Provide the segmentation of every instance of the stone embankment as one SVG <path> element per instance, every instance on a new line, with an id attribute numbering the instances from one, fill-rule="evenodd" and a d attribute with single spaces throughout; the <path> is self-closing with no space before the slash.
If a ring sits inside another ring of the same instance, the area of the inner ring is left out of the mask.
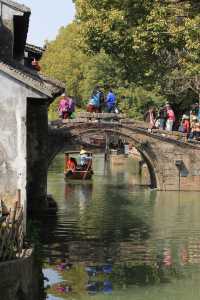
<path id="1" fill-rule="evenodd" d="M 14 208 L 9 210 L 1 200 L 0 233 L 0 300 L 40 300 L 40 289 L 42 282 L 41 270 L 40 266 L 36 263 L 33 251 L 24 241 L 24 232 L 23 209 L 17 201 Z"/>
<path id="2" fill-rule="evenodd" d="M 41 294 L 42 274 L 38 265 L 36 264 L 33 251 L 31 249 L 26 251 L 26 255 L 22 258 L 2 263 L 0 263 L 0 300 L 39 300 Z"/>

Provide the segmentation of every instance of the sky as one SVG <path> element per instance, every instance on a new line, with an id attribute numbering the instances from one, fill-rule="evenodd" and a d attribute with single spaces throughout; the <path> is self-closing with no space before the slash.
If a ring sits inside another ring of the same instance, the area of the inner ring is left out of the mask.
<path id="1" fill-rule="evenodd" d="M 31 13 L 29 29 L 28 40 L 29 43 L 39 46 L 43 46 L 45 40 L 53 40 L 55 39 L 59 29 L 61 26 L 65 26 L 71 22 L 74 18 L 75 10 L 72 0 L 56 0 L 58 1 L 52 0 L 17 0 L 17 2 L 21 3 L 27 6 L 31 9 L 32 13 Z"/>

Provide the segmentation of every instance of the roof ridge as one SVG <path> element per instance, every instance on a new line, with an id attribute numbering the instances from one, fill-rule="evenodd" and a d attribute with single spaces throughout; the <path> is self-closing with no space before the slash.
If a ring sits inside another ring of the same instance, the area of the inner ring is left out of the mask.
<path id="1" fill-rule="evenodd" d="M 35 49 L 39 51 L 43 52 L 46 50 L 44 48 L 30 43 L 26 43 L 25 48 L 30 49 Z"/>
<path id="2" fill-rule="evenodd" d="M 31 13 L 31 12 L 30 8 L 26 6 L 23 4 L 10 0 L 0 0 L 0 2 L 5 4 L 22 12 L 24 12 Z"/>

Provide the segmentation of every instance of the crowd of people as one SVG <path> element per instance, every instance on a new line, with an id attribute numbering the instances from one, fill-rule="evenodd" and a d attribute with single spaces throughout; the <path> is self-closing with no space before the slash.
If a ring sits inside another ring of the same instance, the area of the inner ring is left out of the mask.
<path id="1" fill-rule="evenodd" d="M 157 129 L 169 131 L 175 130 L 186 134 L 186 135 L 189 140 L 196 139 L 196 140 L 200 139 L 200 104 L 198 103 L 193 104 L 188 112 L 182 115 L 181 118 L 175 115 L 175 113 L 172 107 L 168 101 L 164 106 L 157 110 L 153 107 L 150 107 L 144 115 L 144 120 L 149 123 L 149 130 L 153 129 Z"/>
<path id="2" fill-rule="evenodd" d="M 145 121 L 149 123 L 149 127 L 150 129 L 157 128 L 163 130 L 172 131 L 175 123 L 176 117 L 175 119 L 175 114 L 170 104 L 167 102 L 164 107 L 162 107 L 157 111 L 154 107 L 150 107 L 144 116 Z"/>
<path id="3" fill-rule="evenodd" d="M 172 107 L 169 102 L 166 102 L 164 106 L 160 107 L 158 110 L 154 107 L 150 107 L 144 115 L 144 120 L 149 123 L 149 130 L 156 129 L 171 131 L 175 130 L 186 134 L 186 135 L 189 140 L 196 139 L 196 140 L 200 139 L 200 104 L 196 103 L 191 106 L 187 113 L 184 113 L 181 117 L 176 115 Z M 110 89 L 106 95 L 102 92 L 99 86 L 97 86 L 92 93 L 87 106 L 87 112 L 94 113 L 92 112 L 99 113 L 103 112 L 114 113 L 119 113 L 119 111 L 116 104 L 117 100 L 115 93 Z M 72 97 L 62 94 L 59 104 L 58 110 L 60 118 L 65 119 L 70 118 L 75 111 L 75 103 Z"/>
<path id="4" fill-rule="evenodd" d="M 87 105 L 87 112 L 94 113 L 92 112 L 99 113 L 103 112 L 114 113 L 119 113 L 119 111 L 116 105 L 116 96 L 112 90 L 111 88 L 105 97 L 105 95 L 101 90 L 99 86 L 97 86 L 93 91 L 91 96 Z M 64 92 L 61 97 L 59 102 L 58 111 L 59 115 L 62 119 L 66 119 L 71 118 L 72 114 L 75 112 L 75 103 L 71 96 L 67 96 Z"/>
<path id="5" fill-rule="evenodd" d="M 107 95 L 105 97 L 105 95 L 101 90 L 99 86 L 97 86 L 93 91 L 91 97 L 87 106 L 87 111 L 90 112 L 94 112 L 99 113 L 104 112 L 113 113 L 117 113 L 119 112 L 116 105 L 116 96 L 111 88 L 109 91 Z"/>

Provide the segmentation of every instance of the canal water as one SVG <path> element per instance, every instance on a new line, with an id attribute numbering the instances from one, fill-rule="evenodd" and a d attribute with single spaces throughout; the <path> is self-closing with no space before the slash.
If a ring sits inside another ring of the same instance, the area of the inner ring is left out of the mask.
<path id="1" fill-rule="evenodd" d="M 165 192 L 151 191 L 138 174 L 138 163 L 128 158 L 123 165 L 104 165 L 103 155 L 95 155 L 94 168 L 95 173 L 92 181 L 65 182 L 63 178 L 63 155 L 58 155 L 49 170 L 48 183 L 48 192 L 53 195 L 58 205 L 58 214 L 50 214 L 43 220 L 41 236 L 42 246 L 43 272 L 46 278 L 45 283 L 48 300 L 54 300 L 70 299 L 75 300 L 86 300 L 90 299 L 101 300 L 196 300 L 200 298 L 200 194 L 195 192 Z"/>

